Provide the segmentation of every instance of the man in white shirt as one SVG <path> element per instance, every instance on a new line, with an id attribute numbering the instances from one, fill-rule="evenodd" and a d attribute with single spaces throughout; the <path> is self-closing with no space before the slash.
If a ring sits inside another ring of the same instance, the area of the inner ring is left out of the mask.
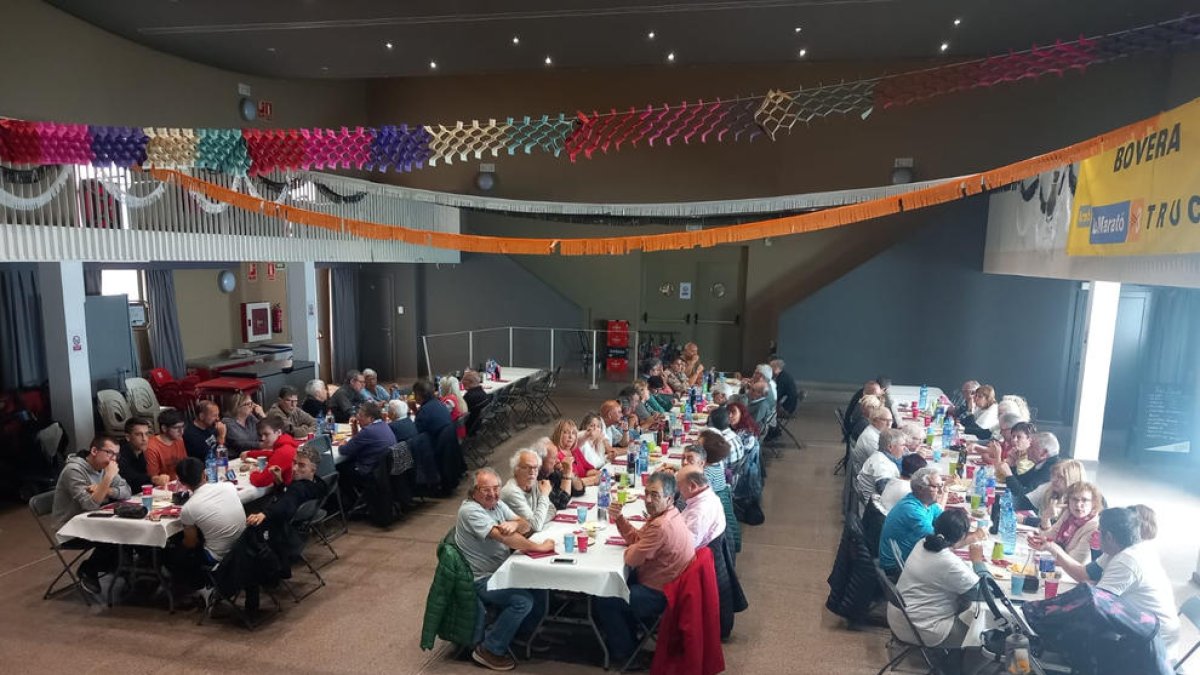
<path id="1" fill-rule="evenodd" d="M 1131 507 L 1107 508 L 1099 514 L 1102 552 L 1111 557 L 1097 586 L 1123 598 L 1136 608 L 1155 615 L 1159 620 L 1161 636 L 1170 656 L 1174 657 L 1180 629 L 1172 585 L 1155 550 L 1149 542 L 1142 542 L 1140 532 L 1141 524 L 1135 509 Z"/>
<path id="2" fill-rule="evenodd" d="M 900 474 L 899 463 L 904 453 L 906 436 L 903 430 L 889 428 L 881 431 L 877 451 L 867 458 L 857 476 L 855 488 L 863 503 L 870 502 L 879 492 L 877 487 L 880 480 L 898 478 Z"/>
<path id="3" fill-rule="evenodd" d="M 500 498 L 515 514 L 528 522 L 534 533 L 543 530 L 552 520 L 556 511 L 550 500 L 552 486 L 549 480 L 536 480 L 543 461 L 544 448 L 535 445 L 534 448 L 518 450 L 509 461 L 514 475 L 505 485 L 501 491 Z"/>
<path id="4" fill-rule="evenodd" d="M 676 474 L 676 482 L 680 493 L 687 502 L 682 514 L 685 523 L 693 536 L 695 549 L 705 546 L 724 533 L 726 526 L 724 507 L 720 499 L 712 490 L 702 468 L 686 464 Z"/>
<path id="5" fill-rule="evenodd" d="M 892 428 L 893 416 L 889 409 L 881 405 L 871 409 L 868 418 L 869 424 L 860 434 L 851 453 L 851 469 L 856 472 L 878 448 L 879 435 L 885 429 Z"/>
<path id="6" fill-rule="evenodd" d="M 223 482 L 212 484 L 207 481 L 204 464 L 190 457 L 178 462 L 176 469 L 179 481 L 193 493 L 180 511 L 179 521 L 183 526 L 181 547 L 168 554 L 168 566 L 179 581 L 194 587 L 202 587 L 205 583 L 203 571 L 219 562 L 235 545 L 246 527 L 246 514 L 233 483 Z"/>
<path id="7" fill-rule="evenodd" d="M 628 420 L 623 416 L 620 403 L 615 400 L 607 400 L 601 405 L 600 412 L 601 419 L 604 425 L 604 433 L 612 447 L 625 447 L 629 445 L 631 437 Z"/>

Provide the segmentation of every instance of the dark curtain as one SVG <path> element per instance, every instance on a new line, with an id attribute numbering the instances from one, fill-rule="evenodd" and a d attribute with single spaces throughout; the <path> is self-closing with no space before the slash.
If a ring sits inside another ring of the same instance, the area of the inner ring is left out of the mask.
<path id="1" fill-rule="evenodd" d="M 347 371 L 359 368 L 359 357 L 357 328 L 358 324 L 357 300 L 358 296 L 358 269 L 350 267 L 331 268 L 332 322 L 333 341 L 332 346 L 332 367 L 331 378 L 341 384 Z"/>
<path id="2" fill-rule="evenodd" d="M 21 266 L 2 266 L 0 270 L 0 388 L 6 389 L 41 386 L 47 380 L 45 349 L 37 272 L 36 268 Z"/>
<path id="3" fill-rule="evenodd" d="M 166 368 L 176 380 L 182 378 L 186 373 L 182 338 L 179 324 L 172 270 L 146 270 L 146 293 L 150 311 L 148 336 L 152 358 L 155 366 Z"/>
<path id="4" fill-rule="evenodd" d="M 102 271 L 98 268 L 84 268 L 83 275 L 85 295 L 90 296 L 97 296 L 102 295 Z"/>
<path id="5" fill-rule="evenodd" d="M 1177 288 L 1157 288 L 1153 294 L 1150 327 L 1145 355 L 1142 381 L 1147 383 L 1183 385 L 1190 388 L 1195 379 L 1197 365 L 1195 355 L 1200 334 L 1200 290 Z"/>

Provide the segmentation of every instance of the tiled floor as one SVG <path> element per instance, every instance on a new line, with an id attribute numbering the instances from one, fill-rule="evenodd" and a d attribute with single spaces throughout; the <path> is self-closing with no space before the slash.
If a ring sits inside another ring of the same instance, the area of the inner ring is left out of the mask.
<path id="1" fill-rule="evenodd" d="M 222 621 L 196 626 L 194 612 L 169 613 L 157 606 L 86 607 L 75 596 L 42 601 L 43 586 L 58 571 L 26 509 L 17 505 L 4 507 L 0 515 L 0 658 L 6 672 L 109 673 L 252 671 L 259 673 L 483 673 L 440 643 L 432 652 L 421 652 L 418 645 L 425 598 L 436 563 L 435 544 L 451 526 L 460 498 L 436 501 L 384 532 L 358 522 L 335 545 L 343 557 L 324 569 L 329 585 L 298 605 L 286 601 L 284 613 L 251 634 Z M 841 531 L 837 506 L 841 487 L 830 471 L 841 450 L 829 413 L 832 404 L 809 402 L 794 427 L 808 446 L 802 453 L 791 447 L 771 463 L 763 506 L 768 520 L 761 526 L 744 528 L 745 546 L 737 567 L 751 606 L 738 616 L 735 633 L 724 649 L 729 673 L 874 673 L 885 660 L 886 633 L 877 630 L 851 631 L 824 609 L 827 578 Z M 565 386 L 558 399 L 565 413 L 576 419 L 617 388 L 609 383 L 596 392 Z M 597 672 L 601 670 L 537 659 L 519 664 L 518 671 L 534 673 Z M 492 463 L 501 468 L 512 450 L 550 431 L 548 425 L 527 429 L 496 451 Z M 1194 562 L 1198 543 L 1194 526 L 1184 530 L 1188 545 L 1179 547 Z M 1194 521 L 1195 511 L 1180 511 L 1179 518 L 1165 518 L 1171 529 Z M 1191 495 L 1188 508 L 1196 509 L 1200 501 Z M 1147 491 L 1133 482 L 1128 489 Z"/>

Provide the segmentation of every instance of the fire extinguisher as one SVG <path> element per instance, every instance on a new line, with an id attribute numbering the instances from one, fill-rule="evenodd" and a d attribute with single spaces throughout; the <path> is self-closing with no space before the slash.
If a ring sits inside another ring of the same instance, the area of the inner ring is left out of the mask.
<path id="1" fill-rule="evenodd" d="M 283 333 L 283 312 L 281 304 L 277 303 L 272 306 L 271 315 L 271 327 L 272 333 Z"/>

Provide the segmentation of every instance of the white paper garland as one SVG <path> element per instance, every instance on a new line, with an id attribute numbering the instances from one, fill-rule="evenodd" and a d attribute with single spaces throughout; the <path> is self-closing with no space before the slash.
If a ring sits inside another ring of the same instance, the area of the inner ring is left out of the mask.
<path id="1" fill-rule="evenodd" d="M 165 193 L 165 183 L 158 183 L 151 192 L 143 196 L 139 196 L 132 194 L 131 190 L 123 187 L 119 182 L 108 179 L 99 179 L 107 192 L 125 206 L 131 209 L 138 209 L 148 207 L 162 198 Z"/>
<path id="2" fill-rule="evenodd" d="M 0 205 L 11 209 L 28 211 L 39 209 L 45 206 L 56 197 L 66 183 L 72 173 L 68 167 L 60 165 L 58 175 L 47 189 L 39 195 L 28 197 L 12 194 L 0 186 Z"/>

